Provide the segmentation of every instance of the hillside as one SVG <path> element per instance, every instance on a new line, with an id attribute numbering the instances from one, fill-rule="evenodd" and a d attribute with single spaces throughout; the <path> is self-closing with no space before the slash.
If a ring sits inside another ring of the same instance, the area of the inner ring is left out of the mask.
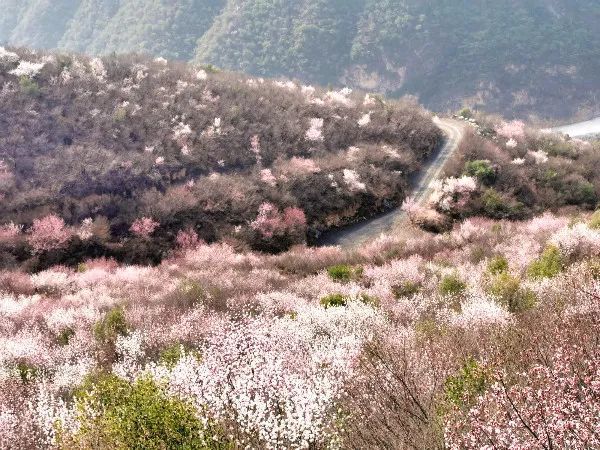
<path id="1" fill-rule="evenodd" d="M 0 126 L 0 181 L 1 265 L 8 267 L 24 263 L 32 269 L 58 263 L 75 264 L 87 257 L 104 255 L 131 262 L 158 262 L 175 247 L 187 242 L 225 240 L 236 246 L 276 252 L 305 241 L 323 230 L 347 223 L 399 204 L 405 198 L 410 178 L 440 143 L 442 135 L 427 111 L 411 101 L 386 101 L 351 90 L 331 91 L 276 81 L 244 77 L 197 67 L 138 57 L 87 58 L 68 54 L 45 54 L 0 48 Z"/>
<path id="2" fill-rule="evenodd" d="M 0 42 L 101 54 L 139 52 L 175 59 L 193 60 L 260 76 L 286 76 L 310 83 L 342 85 L 385 93 L 390 96 L 415 95 L 428 107 L 436 110 L 455 109 L 464 104 L 508 116 L 524 117 L 531 114 L 552 118 L 565 118 L 579 113 L 585 117 L 600 112 L 594 98 L 600 84 L 600 31 L 600 6 L 592 0 L 546 0 L 459 2 L 451 0 L 178 0 L 169 2 L 162 0 L 0 0 Z"/>
<path id="3" fill-rule="evenodd" d="M 529 448 L 599 448 L 600 362 L 598 351 L 600 308 L 600 212 L 594 216 L 560 217 L 547 214 L 523 223 L 472 219 L 437 237 L 406 228 L 402 234 L 383 237 L 348 254 L 338 248 L 298 249 L 277 256 L 235 251 L 226 244 L 192 246 L 157 267 L 122 266 L 105 259 L 88 260 L 75 271 L 60 266 L 33 275 L 0 271 L 0 448 L 74 449 L 81 448 L 317 449 L 414 448 L 480 449 L 486 446 Z"/>

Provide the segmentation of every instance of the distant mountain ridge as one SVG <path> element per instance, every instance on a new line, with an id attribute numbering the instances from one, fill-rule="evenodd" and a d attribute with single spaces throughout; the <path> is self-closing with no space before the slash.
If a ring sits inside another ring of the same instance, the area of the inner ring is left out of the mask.
<path id="1" fill-rule="evenodd" d="M 313 83 L 344 85 L 395 95 L 414 94 L 429 108 L 440 110 L 467 105 L 512 116 L 570 117 L 579 111 L 590 116 L 600 111 L 596 95 L 600 86 L 600 3 L 591 0 L 482 0 L 475 2 L 443 0 L 0 0 L 0 42 L 43 48 L 57 48 L 95 54 L 141 52 L 172 59 L 192 60 L 263 76 L 286 76 Z"/>

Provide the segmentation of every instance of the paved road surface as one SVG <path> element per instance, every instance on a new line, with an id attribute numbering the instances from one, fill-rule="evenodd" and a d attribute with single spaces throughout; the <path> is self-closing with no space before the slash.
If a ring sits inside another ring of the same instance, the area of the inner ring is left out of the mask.
<path id="1" fill-rule="evenodd" d="M 391 231 L 400 221 L 406 218 L 404 213 L 399 207 L 378 216 L 337 230 L 333 230 L 323 234 L 318 244 L 322 246 L 327 245 L 338 245 L 345 248 L 357 247 L 366 242 L 376 238 L 383 233 Z M 420 174 L 414 186 L 412 195 L 418 202 L 425 202 L 431 194 L 432 190 L 431 183 L 441 175 L 443 168 L 454 152 L 462 138 L 464 123 L 455 120 L 434 118 L 434 122 L 443 130 L 447 137 L 443 147 L 430 162 L 425 171 Z"/>
<path id="2" fill-rule="evenodd" d="M 600 134 L 600 117 L 587 121 L 578 123 L 554 128 L 553 130 L 567 134 L 572 137 L 579 137 L 587 135 L 596 134 Z"/>

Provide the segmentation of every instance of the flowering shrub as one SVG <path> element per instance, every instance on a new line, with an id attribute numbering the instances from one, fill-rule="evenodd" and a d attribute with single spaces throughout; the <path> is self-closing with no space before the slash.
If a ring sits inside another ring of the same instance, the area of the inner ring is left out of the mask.
<path id="1" fill-rule="evenodd" d="M 27 241 L 32 248 L 33 253 L 40 253 L 52 250 L 64 248 L 68 243 L 72 235 L 70 230 L 66 227 L 63 219 L 55 215 L 50 215 L 40 219 L 35 219 L 32 226 L 28 231 Z"/>
<path id="2" fill-rule="evenodd" d="M 496 129 L 497 134 L 508 139 L 514 139 L 519 140 L 525 136 L 525 125 L 523 121 L 513 120 L 515 121 L 501 123 Z"/>
<path id="3" fill-rule="evenodd" d="M 457 414 L 445 429 L 447 441 L 450 448 L 476 449 L 484 446 L 536 448 L 591 448 L 600 445 L 600 438 L 598 434 L 598 412 L 600 407 L 598 399 L 600 361 L 597 354 L 584 355 L 576 345 L 557 350 L 546 364 L 536 364 L 523 374 L 510 386 L 500 374 L 494 385 L 481 396 L 473 407 L 464 415 Z"/>
<path id="4" fill-rule="evenodd" d="M 471 193 L 476 190 L 477 186 L 476 180 L 472 177 L 468 176 L 464 176 L 460 178 L 450 177 L 443 180 L 436 180 L 433 184 L 434 191 L 429 200 L 439 210 L 448 212 L 458 210 L 464 207 L 470 197 Z"/>
<path id="5" fill-rule="evenodd" d="M 312 141 L 323 141 L 324 138 L 322 132 L 323 122 L 324 122 L 322 118 L 312 118 L 310 121 L 310 126 L 305 135 L 307 140 Z"/>
<path id="6" fill-rule="evenodd" d="M 292 234 L 298 235 L 305 232 L 306 223 L 306 219 L 303 211 L 298 208 L 286 208 L 282 213 L 276 209 L 275 205 L 268 203 L 264 203 L 260 206 L 257 218 L 251 223 L 251 227 L 259 233 L 264 238 L 270 239 L 277 235 Z"/>
<path id="7" fill-rule="evenodd" d="M 192 229 L 186 230 L 180 230 L 177 235 L 176 242 L 179 248 L 184 250 L 193 249 L 197 247 L 201 242 L 197 233 Z"/>
<path id="8" fill-rule="evenodd" d="M 276 256 L 239 250 L 225 244 L 202 245 L 187 227 L 184 252 L 176 252 L 157 267 L 121 266 L 108 259 L 89 260 L 75 271 L 61 266 L 37 273 L 5 272 L 0 277 L 0 441 L 5 448 L 86 447 L 96 445 L 180 447 L 182 442 L 218 447 L 280 448 L 369 447 L 479 448 L 488 430 L 495 446 L 536 446 L 517 412 L 536 434 L 547 424 L 551 440 L 575 448 L 597 447 L 589 424 L 595 424 L 598 348 L 598 269 L 594 256 L 577 250 L 566 259 L 553 243 L 570 221 L 547 214 L 525 223 L 471 219 L 445 235 L 432 235 L 409 227 L 357 250 L 300 247 Z M 561 256 L 560 272 L 551 278 L 532 277 L 528 270 L 532 261 L 543 261 L 541 273 L 553 268 L 554 255 Z M 265 211 L 284 221 L 285 211 L 265 207 Z M 541 248 L 554 248 L 548 257 Z"/>
<path id="9" fill-rule="evenodd" d="M 152 219 L 147 217 L 141 217 L 143 218 L 136 219 L 131 226 L 130 229 L 131 232 L 141 237 L 148 238 L 156 229 L 160 224 Z"/>

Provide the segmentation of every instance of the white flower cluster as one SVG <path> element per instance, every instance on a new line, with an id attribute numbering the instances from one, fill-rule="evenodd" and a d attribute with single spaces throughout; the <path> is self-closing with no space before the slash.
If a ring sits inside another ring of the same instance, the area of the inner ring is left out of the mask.
<path id="1" fill-rule="evenodd" d="M 437 180 L 432 183 L 434 191 L 430 198 L 430 202 L 443 210 L 449 210 L 456 202 L 464 201 L 469 194 L 477 189 L 477 184 L 475 178 L 468 176 L 463 176 L 459 178 L 452 177 L 441 180 Z"/>
<path id="2" fill-rule="evenodd" d="M 547 162 L 548 162 L 548 154 L 542 150 L 537 150 L 539 151 L 529 151 L 527 154 L 533 159 L 536 164 L 543 164 Z"/>
<path id="3" fill-rule="evenodd" d="M 35 77 L 43 68 L 46 64 L 43 62 L 38 63 L 26 61 L 20 61 L 18 67 L 14 69 L 9 72 L 11 74 L 19 77 L 24 76 L 31 78 Z"/>
<path id="4" fill-rule="evenodd" d="M 306 139 L 310 141 L 322 141 L 323 139 L 322 129 L 324 121 L 322 118 L 311 118 L 310 121 L 310 126 L 305 135 Z"/>
<path id="5" fill-rule="evenodd" d="M 348 97 L 352 92 L 352 90 L 348 88 L 344 88 L 339 91 L 330 91 L 325 94 L 325 98 L 327 102 L 347 107 L 354 107 L 354 102 Z"/>
<path id="6" fill-rule="evenodd" d="M 371 122 L 371 112 L 364 114 L 357 122 L 360 127 L 363 127 L 367 125 Z"/>
<path id="7" fill-rule="evenodd" d="M 4 62 L 13 63 L 17 62 L 19 60 L 19 56 L 15 53 L 7 50 L 3 47 L 0 46 L 0 61 Z"/>
<path id="8" fill-rule="evenodd" d="M 343 178 L 345 183 L 347 184 L 351 191 L 366 191 L 366 184 L 360 181 L 360 177 L 356 171 L 349 169 L 343 169 Z"/>
<path id="9" fill-rule="evenodd" d="M 550 240 L 550 243 L 558 247 L 562 255 L 568 258 L 576 255 L 580 257 L 600 255 L 600 231 L 589 228 L 587 224 L 583 223 L 579 223 L 571 227 L 565 227 L 555 233 Z"/>

